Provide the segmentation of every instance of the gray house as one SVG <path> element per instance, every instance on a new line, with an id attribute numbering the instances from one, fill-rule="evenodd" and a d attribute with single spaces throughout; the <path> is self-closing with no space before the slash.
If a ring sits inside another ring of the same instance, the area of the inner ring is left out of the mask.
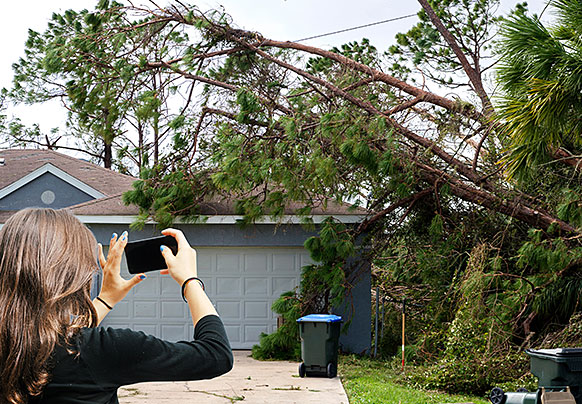
<path id="1" fill-rule="evenodd" d="M 271 303 L 283 293 L 299 286 L 301 267 L 312 262 L 302 243 L 312 234 L 305 231 L 290 210 L 282 225 L 268 220 L 243 229 L 237 225 L 232 201 L 211 201 L 203 207 L 202 214 L 209 217 L 205 224 L 176 224 L 185 234 L 191 244 L 198 252 L 199 276 L 204 279 L 208 294 L 223 318 L 233 349 L 248 349 L 258 342 L 260 334 L 273 332 L 277 326 L 277 317 L 271 310 Z M 129 228 L 137 213 L 137 207 L 124 205 L 121 200 L 122 193 L 130 189 L 135 178 L 117 173 L 84 161 L 49 150 L 0 150 L 0 226 L 17 210 L 28 207 L 68 208 L 91 229 L 99 242 L 107 246 L 113 232 L 120 234 Z M 162 276 L 157 273 L 148 273 L 148 279 L 133 289 L 124 301 L 118 304 L 103 322 L 103 326 L 128 327 L 174 341 L 192 338 L 193 332 L 187 307 L 181 300 L 179 286 L 168 276 Z M 353 281 L 355 285 L 344 307 L 338 308 L 336 313 L 353 319 L 348 332 L 340 337 L 342 350 L 360 353 L 370 349 L 371 321 L 370 296 L 370 272 L 367 266 Z M 325 210 L 314 209 L 313 218 L 316 223 L 331 215 L 345 223 L 357 223 L 363 215 L 350 213 L 346 208 L 336 205 Z M 130 241 L 161 234 L 154 223 L 150 223 L 141 231 L 129 231 Z M 122 272 L 129 278 L 123 263 Z"/>

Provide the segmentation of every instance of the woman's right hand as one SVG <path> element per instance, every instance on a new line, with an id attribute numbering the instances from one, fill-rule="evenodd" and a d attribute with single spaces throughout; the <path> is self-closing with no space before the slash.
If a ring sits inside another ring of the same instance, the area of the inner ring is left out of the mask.
<path id="1" fill-rule="evenodd" d="M 178 250 L 176 255 L 173 254 L 170 248 L 162 246 L 162 254 L 167 264 L 168 272 L 177 283 L 182 285 L 185 280 L 192 277 L 197 277 L 197 253 L 189 244 L 183 233 L 180 230 L 169 228 L 162 231 L 162 234 L 173 237 L 177 240 Z"/>

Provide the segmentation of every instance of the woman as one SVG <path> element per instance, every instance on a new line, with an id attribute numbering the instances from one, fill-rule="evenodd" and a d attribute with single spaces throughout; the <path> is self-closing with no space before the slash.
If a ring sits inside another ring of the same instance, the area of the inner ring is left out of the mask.
<path id="1" fill-rule="evenodd" d="M 179 250 L 175 256 L 168 248 L 161 248 L 169 274 L 179 284 L 188 303 L 194 326 L 194 341 L 173 343 L 126 329 L 96 328 L 111 309 L 127 295 L 131 288 L 146 278 L 142 273 L 127 281 L 120 276 L 120 262 L 127 239 L 127 233 L 112 238 L 107 259 L 90 231 L 67 211 L 47 209 L 25 209 L 14 214 L 0 231 L 0 403 L 117 403 L 118 386 L 147 381 L 181 381 L 211 378 L 227 372 L 232 368 L 233 358 L 223 325 L 197 277 L 196 254 L 180 231 L 166 228 L 162 233 L 176 238 Z M 103 284 L 99 295 L 93 302 L 90 298 L 90 285 L 97 268 L 98 258 L 103 270 Z"/>

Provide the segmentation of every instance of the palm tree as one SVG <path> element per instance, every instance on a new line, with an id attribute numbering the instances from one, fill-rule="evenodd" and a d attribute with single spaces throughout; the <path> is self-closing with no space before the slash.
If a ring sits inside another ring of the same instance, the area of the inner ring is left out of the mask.
<path id="1" fill-rule="evenodd" d="M 550 28 L 546 28 L 535 15 L 531 17 L 519 9 L 502 23 L 501 36 L 498 46 L 500 61 L 497 71 L 497 80 L 503 94 L 498 100 L 498 118 L 503 127 L 502 136 L 507 152 L 504 158 L 510 176 L 522 179 L 540 164 L 555 160 L 577 166 L 581 160 L 579 155 L 582 149 L 582 0 L 552 0 L 548 3 L 556 12 L 556 20 Z"/>

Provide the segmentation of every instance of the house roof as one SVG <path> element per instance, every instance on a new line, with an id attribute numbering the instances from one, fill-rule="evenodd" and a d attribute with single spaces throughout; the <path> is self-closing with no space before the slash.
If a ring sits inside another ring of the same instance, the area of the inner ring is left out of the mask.
<path id="1" fill-rule="evenodd" d="M 126 206 L 122 201 L 122 193 L 89 201 L 83 203 L 68 207 L 74 215 L 97 215 L 101 216 L 105 215 L 110 216 L 117 216 L 121 215 L 125 216 L 130 215 L 138 215 L 138 207 L 134 205 Z"/>
<path id="2" fill-rule="evenodd" d="M 73 214 L 80 216 L 86 216 L 90 215 L 99 216 L 129 216 L 138 214 L 138 207 L 134 205 L 126 206 L 122 201 L 122 194 L 118 194 L 102 198 L 93 200 L 69 207 Z M 211 201 L 199 204 L 199 209 L 200 215 L 207 216 L 213 216 L 220 215 L 222 216 L 235 214 L 235 201 L 231 199 L 221 199 L 215 196 Z M 320 206 L 312 208 L 312 215 L 363 215 L 367 213 L 363 208 L 349 209 L 349 205 L 341 205 L 330 202 L 326 208 Z M 284 215 L 294 215 L 296 210 L 302 206 L 296 203 L 292 203 L 286 207 Z"/>
<path id="3" fill-rule="evenodd" d="M 4 161 L 0 166 L 0 191 L 44 166 L 50 164 L 106 196 L 119 194 L 130 189 L 132 183 L 137 179 L 99 166 L 92 163 L 49 150 L 33 149 L 9 149 L 0 151 L 0 161 L 3 157 Z"/>
<path id="4" fill-rule="evenodd" d="M 137 178 L 121 174 L 86 161 L 77 159 L 51 150 L 27 149 L 0 150 L 0 192 L 5 191 L 15 183 L 34 172 L 49 164 L 72 177 L 71 181 L 79 181 L 102 194 L 92 200 L 68 207 L 74 215 L 86 217 L 122 217 L 129 218 L 138 214 L 138 207 L 134 205 L 126 206 L 122 201 L 122 194 L 132 188 L 132 184 Z M 235 216 L 235 199 L 216 196 L 210 200 L 200 205 L 200 214 L 206 216 Z M 325 208 L 321 205 L 313 208 L 311 214 L 315 216 L 342 215 L 346 216 L 365 215 L 367 211 L 361 208 L 351 209 L 349 204 L 342 205 L 329 201 Z M 286 207 L 284 214 L 292 217 L 301 205 L 293 202 Z M 14 211 L 0 211 L 0 223 L 5 222 L 8 217 L 12 215 Z"/>

